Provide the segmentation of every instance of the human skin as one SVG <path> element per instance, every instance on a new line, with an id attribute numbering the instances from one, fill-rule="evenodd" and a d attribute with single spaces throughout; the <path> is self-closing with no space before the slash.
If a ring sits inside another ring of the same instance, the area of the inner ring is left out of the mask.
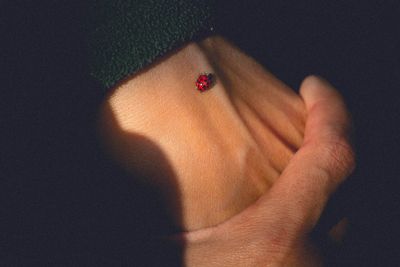
<path id="1" fill-rule="evenodd" d="M 324 266 L 326 262 L 318 253 L 318 249 L 310 242 L 309 235 L 317 223 L 330 196 L 355 168 L 355 155 L 349 140 L 351 121 L 342 98 L 334 88 L 323 79 L 313 76 L 309 76 L 303 82 L 300 89 L 300 94 L 306 104 L 307 118 L 303 143 L 271 188 L 254 203 L 238 214 L 217 226 L 177 235 L 174 240 L 178 242 L 185 241 L 185 260 L 186 266 L 250 266 L 305 267 Z"/>
<path id="2" fill-rule="evenodd" d="M 174 172 L 180 195 L 179 211 L 174 203 L 175 195 L 169 195 L 168 188 L 164 188 L 165 200 L 170 205 L 170 213 L 176 213 L 176 224 L 184 230 L 194 230 L 215 225 L 222 222 L 236 214 L 255 201 L 267 191 L 285 167 L 292 156 L 302 143 L 306 113 L 302 99 L 289 88 L 249 57 L 220 37 L 212 37 L 198 43 L 191 43 L 144 72 L 131 78 L 110 92 L 102 108 L 100 115 L 100 130 L 108 149 L 114 158 L 125 168 L 133 173 L 142 173 L 146 178 L 145 183 L 162 183 L 164 170 L 156 162 L 150 164 L 152 155 L 137 154 L 136 143 L 130 141 L 127 132 L 144 136 L 155 143 L 165 154 L 168 161 Z M 194 83 L 199 74 L 205 71 L 214 73 L 217 83 L 208 91 L 201 93 L 195 89 Z M 111 118 L 115 120 L 122 132 L 108 125 Z"/>
<path id="3" fill-rule="evenodd" d="M 112 90 L 104 102 L 99 114 L 99 131 L 107 151 L 128 172 L 139 173 L 145 178 L 141 181 L 159 188 L 175 224 L 185 232 L 172 240 L 185 242 L 185 262 L 187 266 L 321 266 L 321 259 L 308 241 L 308 234 L 315 225 L 330 195 L 340 182 L 344 180 L 354 167 L 354 155 L 347 137 L 350 124 L 349 117 L 341 97 L 330 85 L 316 77 L 310 77 L 305 80 L 298 95 L 252 59 L 221 37 L 213 36 L 201 42 L 189 44 L 142 72 L 130 78 Z M 152 141 L 164 154 L 173 173 L 178 192 L 170 189 L 163 179 L 167 168 L 158 163 L 153 153 L 137 149 L 138 143 L 127 133 L 143 136 Z M 198 75 L 204 71 L 214 73 L 217 79 L 215 85 L 203 94 L 195 90 L 194 82 Z"/>

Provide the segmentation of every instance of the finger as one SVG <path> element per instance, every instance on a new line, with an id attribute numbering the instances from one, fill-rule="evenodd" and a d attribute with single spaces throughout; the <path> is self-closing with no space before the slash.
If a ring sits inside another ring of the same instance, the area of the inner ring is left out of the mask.
<path id="1" fill-rule="evenodd" d="M 265 206 L 273 207 L 281 216 L 292 223 L 293 227 L 302 227 L 306 231 L 311 230 L 315 225 L 328 199 L 340 183 L 351 173 L 355 165 L 354 153 L 349 141 L 349 132 L 351 124 L 350 117 L 340 94 L 330 85 L 318 77 L 310 76 L 304 80 L 301 86 L 300 93 L 305 103 L 308 116 L 306 121 L 304 142 L 269 192 L 265 197 L 267 202 Z"/>

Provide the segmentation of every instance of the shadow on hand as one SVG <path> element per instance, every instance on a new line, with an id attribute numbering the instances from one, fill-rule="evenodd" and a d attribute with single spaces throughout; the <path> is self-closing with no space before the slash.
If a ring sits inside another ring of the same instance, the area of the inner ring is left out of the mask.
<path id="1" fill-rule="evenodd" d="M 127 137 L 131 146 L 137 149 L 138 155 L 148 153 L 148 163 L 163 182 L 162 187 L 151 186 L 147 181 L 145 174 L 128 173 L 115 163 L 111 159 L 101 148 L 95 136 L 94 118 L 97 113 L 98 102 L 102 101 L 101 91 L 92 84 L 77 79 L 77 84 L 81 87 L 72 87 L 60 81 L 59 86 L 45 87 L 35 86 L 48 90 L 34 98 L 11 99 L 10 102 L 20 104 L 25 107 L 10 118 L 22 126 L 9 135 L 8 142 L 15 145 L 1 148 L 9 155 L 1 171 L 1 186 L 2 208 L 1 237 L 2 255 L 0 259 L 0 266 L 181 266 L 184 244 L 176 245 L 164 241 L 160 237 L 177 232 L 180 218 L 179 192 L 174 173 L 161 149 L 147 138 L 122 131 L 113 119 L 109 121 L 114 129 Z M 160 189 L 169 189 L 169 195 L 174 197 L 174 222 L 161 193 Z M 44 95 L 51 100 L 44 102 L 35 101 Z"/>
<path id="2" fill-rule="evenodd" d="M 98 154 L 103 156 L 96 166 L 101 166 L 98 171 L 101 175 L 100 183 L 96 177 L 90 182 L 94 193 L 92 214 L 88 215 L 90 239 L 92 246 L 92 264 L 96 264 L 140 266 L 182 266 L 184 244 L 175 244 L 162 238 L 168 235 L 174 234 L 180 230 L 176 225 L 180 225 L 181 215 L 180 193 L 175 175 L 163 151 L 152 141 L 145 137 L 125 130 L 120 127 L 110 107 L 106 105 L 105 109 L 107 128 L 112 131 L 112 136 L 119 139 L 115 142 L 123 142 L 122 146 L 129 151 L 128 164 L 133 163 L 135 167 L 128 170 L 118 164 L 116 160 L 102 150 Z"/>

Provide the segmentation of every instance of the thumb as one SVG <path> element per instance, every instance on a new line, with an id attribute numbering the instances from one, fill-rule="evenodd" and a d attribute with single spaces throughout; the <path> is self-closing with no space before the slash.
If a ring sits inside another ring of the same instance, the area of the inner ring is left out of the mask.
<path id="1" fill-rule="evenodd" d="M 308 113 L 303 144 L 293 157 L 270 191 L 264 197 L 269 200 L 265 204 L 265 208 L 272 207 L 281 215 L 281 220 L 290 221 L 294 231 L 299 231 L 300 226 L 302 231 L 309 231 L 315 226 L 330 196 L 336 189 L 339 184 L 345 180 L 355 167 L 355 156 L 349 140 L 349 133 L 351 125 L 350 117 L 342 98 L 338 92 L 329 84 L 320 78 L 313 76 L 309 76 L 303 82 L 300 89 L 300 94 L 304 101 Z M 263 201 L 260 199 L 261 207 Z"/>

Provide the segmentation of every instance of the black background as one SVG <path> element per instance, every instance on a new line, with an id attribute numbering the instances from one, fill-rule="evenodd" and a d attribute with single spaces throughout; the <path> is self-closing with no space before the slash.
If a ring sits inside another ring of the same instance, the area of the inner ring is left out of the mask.
<path id="1" fill-rule="evenodd" d="M 1 95 L 0 99 L 1 125 L 0 155 L 1 195 L 1 258 L 5 266 L 93 266 L 118 264 L 120 259 L 140 266 L 138 256 L 127 256 L 145 242 L 147 231 L 172 231 L 169 227 L 157 222 L 164 219 L 162 211 L 148 212 L 157 209 L 157 200 L 143 202 L 149 191 L 127 181 L 99 152 L 93 130 L 95 113 L 105 93 L 87 76 L 85 42 L 87 5 L 63 1 L 0 2 L 1 58 Z M 399 139 L 400 41 L 400 1 L 262 1 L 250 0 L 245 1 L 220 1 L 216 3 L 216 29 L 263 64 L 272 72 L 295 89 L 306 75 L 317 74 L 329 80 L 343 93 L 353 115 L 356 128 L 355 138 L 358 155 L 358 169 L 341 191 L 335 205 L 346 212 L 351 222 L 350 232 L 335 261 L 335 266 L 400 266 L 399 229 Z"/>

